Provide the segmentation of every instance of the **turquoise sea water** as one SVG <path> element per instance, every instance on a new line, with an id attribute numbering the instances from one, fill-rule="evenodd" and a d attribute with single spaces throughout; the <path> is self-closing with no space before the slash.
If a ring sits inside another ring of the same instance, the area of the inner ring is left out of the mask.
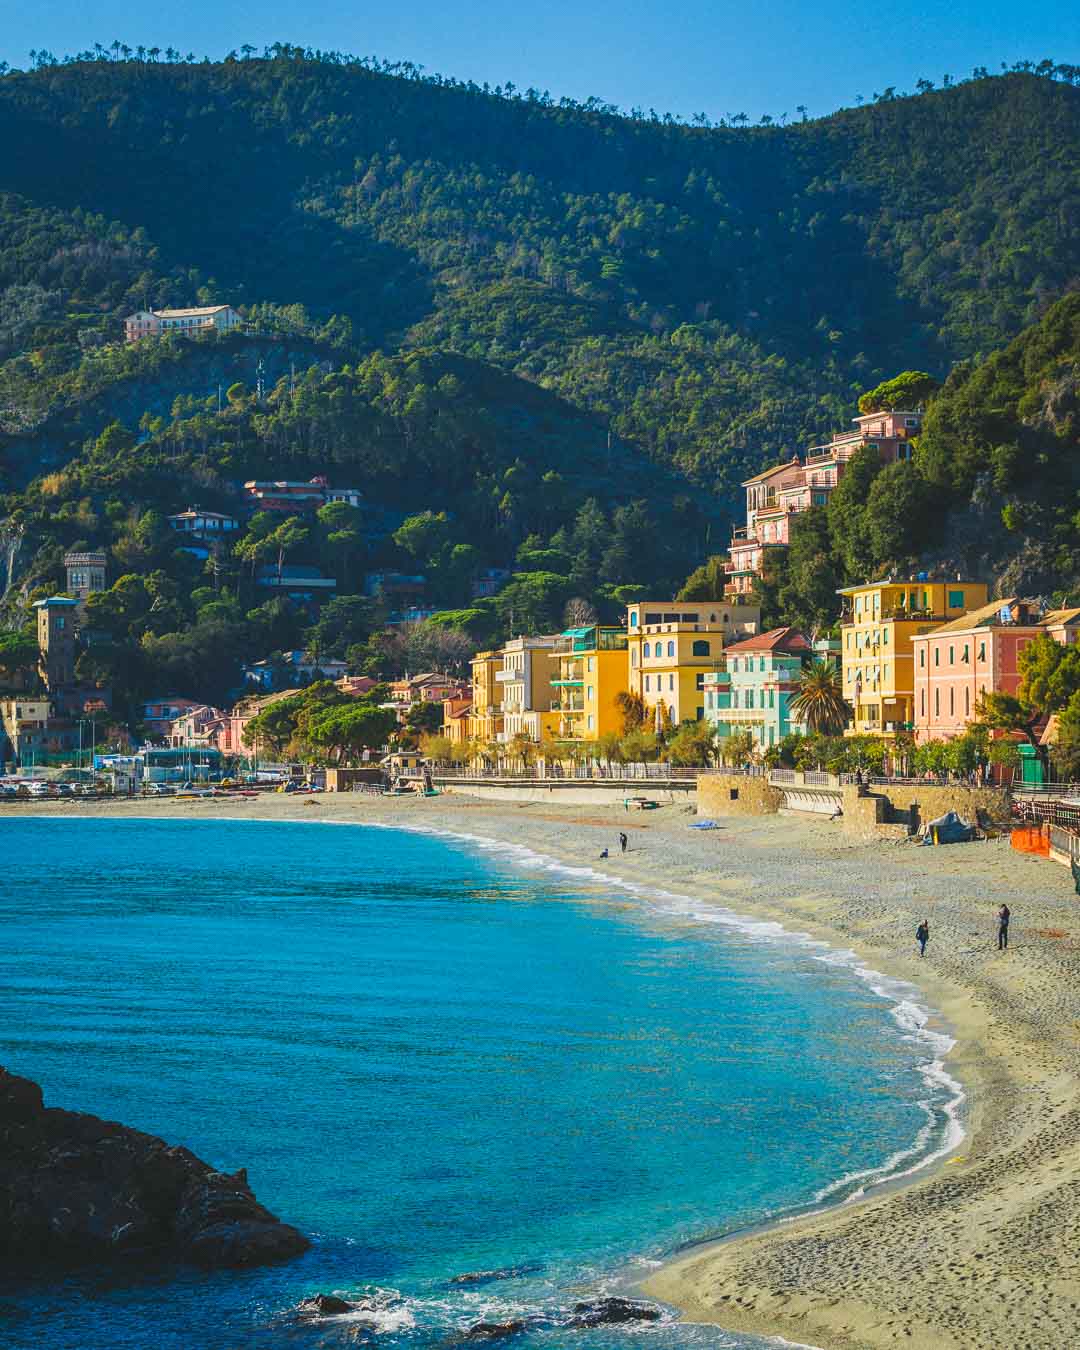
<path id="1" fill-rule="evenodd" d="M 5 876 L 0 903 L 0 1063 L 43 1084 L 47 1103 L 94 1112 L 160 1135 L 229 1170 L 245 1165 L 259 1199 L 316 1240 L 312 1253 L 284 1267 L 238 1275 L 103 1273 L 34 1286 L 0 1286 L 0 1344 L 13 1350 L 284 1350 L 366 1343 L 367 1330 L 347 1320 L 299 1328 L 286 1314 L 299 1299 L 319 1291 L 379 1295 L 378 1345 L 437 1347 L 477 1320 L 532 1316 L 542 1323 L 516 1345 L 604 1350 L 757 1344 L 714 1329 L 667 1325 L 647 1331 L 570 1332 L 558 1323 L 576 1298 L 623 1287 L 680 1246 L 853 1191 L 882 1171 L 904 1171 L 948 1136 L 953 1086 L 935 1061 L 945 1042 L 927 1031 L 909 990 L 874 978 L 833 952 L 674 898 L 620 889 L 517 850 L 403 831 L 312 823 L 13 818 L 0 824 Z M 515 1266 L 517 1276 L 467 1288 L 449 1283 L 456 1274 Z"/>

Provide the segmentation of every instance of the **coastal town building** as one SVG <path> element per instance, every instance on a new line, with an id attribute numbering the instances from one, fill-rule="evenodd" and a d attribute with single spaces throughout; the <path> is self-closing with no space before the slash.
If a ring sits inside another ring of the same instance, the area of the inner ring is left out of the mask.
<path id="1" fill-rule="evenodd" d="M 553 706 L 556 700 L 556 691 L 552 684 L 554 668 L 551 656 L 556 640 L 554 634 L 511 638 L 502 649 L 502 669 L 496 672 L 496 681 L 500 685 L 503 726 L 500 739 L 508 743 L 521 734 L 538 743 L 557 733 L 558 715 Z"/>
<path id="2" fill-rule="evenodd" d="M 0 723 L 2 727 L 4 743 L 0 757 L 4 762 L 14 762 L 19 765 L 32 763 L 36 755 L 47 750 L 48 734 L 51 706 L 47 697 L 21 696 L 0 700 Z"/>
<path id="3" fill-rule="evenodd" d="M 390 683 L 391 700 L 404 711 L 421 703 L 441 703 L 448 698 L 469 695 L 469 685 L 455 677 L 438 672 L 424 672 L 414 676 Z"/>
<path id="4" fill-rule="evenodd" d="M 705 715 L 704 682 L 708 673 L 722 668 L 722 655 L 726 642 L 756 633 L 760 622 L 760 608 L 749 604 L 711 601 L 701 602 L 641 601 L 627 607 L 628 689 L 643 698 L 647 724 L 661 728 L 689 720 L 700 720 Z"/>
<path id="5" fill-rule="evenodd" d="M 240 525 L 236 518 L 228 514 L 191 507 L 182 512 L 171 515 L 167 518 L 170 528 L 178 533 L 199 539 L 216 539 L 236 532 Z"/>
<path id="6" fill-rule="evenodd" d="M 89 595 L 104 591 L 106 586 L 107 554 L 101 550 L 73 552 L 66 553 L 63 559 L 66 577 L 66 591 L 78 601 L 81 613 L 85 612 L 85 602 Z"/>
<path id="7" fill-rule="evenodd" d="M 752 593 L 761 574 L 767 549 L 788 547 L 794 518 L 815 506 L 825 506 L 853 456 L 865 446 L 877 453 L 883 465 L 912 458 L 912 440 L 921 430 L 922 416 L 918 411 L 882 411 L 854 418 L 855 430 L 834 436 L 829 443 L 795 454 L 786 462 L 772 467 L 741 483 L 746 492 L 746 524 L 734 529 L 725 570 L 728 577 L 724 592 L 733 597 Z"/>
<path id="8" fill-rule="evenodd" d="M 443 716 L 442 735 L 455 745 L 462 746 L 466 744 L 469 738 L 469 719 L 472 708 L 471 692 L 443 700 Z"/>
<path id="9" fill-rule="evenodd" d="M 913 639 L 987 604 L 988 588 L 984 583 L 960 579 L 949 581 L 920 574 L 905 581 L 892 579 L 839 589 L 844 605 L 841 624 L 843 694 L 855 713 L 848 734 L 882 734 L 915 729 L 915 675 Z"/>
<path id="10" fill-rule="evenodd" d="M 362 493 L 356 488 L 331 488 L 325 475 L 317 475 L 309 480 L 248 480 L 243 483 L 244 502 L 251 510 L 283 515 L 310 515 L 331 502 L 342 501 L 357 508 L 362 500 Z"/>
<path id="11" fill-rule="evenodd" d="M 75 599 L 54 596 L 34 602 L 37 613 L 37 632 L 39 652 L 39 676 L 50 694 L 75 684 L 76 628 L 78 603 Z"/>
<path id="12" fill-rule="evenodd" d="M 620 694 L 628 692 L 628 639 L 626 629 L 617 626 L 595 624 L 567 629 L 557 637 L 552 650 L 552 658 L 557 666 L 557 675 L 551 680 L 557 704 L 559 739 L 593 741 L 608 734 L 620 734 L 623 728 L 623 716 L 617 700 Z"/>
<path id="13" fill-rule="evenodd" d="M 403 601 L 415 601 L 423 598 L 426 588 L 426 577 L 421 574 L 405 574 L 395 571 L 375 571 L 364 574 L 363 585 L 364 595 L 370 598 L 379 598 L 391 603 Z"/>
<path id="14" fill-rule="evenodd" d="M 201 706 L 197 701 L 174 695 L 153 697 L 142 703 L 140 721 L 148 737 L 159 740 L 166 740 L 174 722 L 186 712 Z"/>
<path id="15" fill-rule="evenodd" d="M 803 668 L 816 658 L 815 647 L 803 633 L 792 627 L 782 627 L 732 644 L 725 651 L 723 668 L 708 673 L 704 678 L 705 717 L 721 738 L 748 732 L 753 735 L 758 752 L 777 745 L 784 737 L 802 728 L 791 717 L 791 702 L 798 695 Z"/>
<path id="16" fill-rule="evenodd" d="M 241 315 L 230 306 L 221 305 L 155 310 L 140 310 L 125 318 L 125 338 L 128 343 L 151 337 L 157 337 L 173 334 L 191 337 L 210 330 L 228 332 L 242 323 Z"/>
<path id="17" fill-rule="evenodd" d="M 502 666 L 502 652 L 497 650 L 486 650 L 477 653 L 470 662 L 471 676 L 471 699 L 472 707 L 468 720 L 468 739 L 486 744 L 497 742 L 503 730 L 502 689 L 496 677 Z"/>
<path id="18" fill-rule="evenodd" d="M 300 564 L 285 564 L 280 567 L 268 563 L 258 569 L 256 575 L 256 584 L 285 597 L 295 604 L 312 611 L 333 597 L 337 587 L 336 579 L 324 576 L 321 570 L 315 566 Z"/>
<path id="19" fill-rule="evenodd" d="M 295 649 L 282 653 L 273 659 L 268 658 L 241 666 L 245 684 L 253 689 L 269 692 L 284 688 L 298 688 L 321 679 L 338 681 L 345 676 L 349 668 L 347 661 L 331 657 L 317 657 L 303 649 Z"/>
<path id="20" fill-rule="evenodd" d="M 947 740 L 963 734 L 976 715 L 978 700 L 986 693 L 1016 694 L 1020 681 L 1019 656 L 1042 633 L 1065 645 L 1075 644 L 1080 628 L 1080 608 L 1042 613 L 1036 603 L 1014 597 L 994 601 L 926 633 L 913 635 L 915 707 L 914 726 L 916 741 Z"/>

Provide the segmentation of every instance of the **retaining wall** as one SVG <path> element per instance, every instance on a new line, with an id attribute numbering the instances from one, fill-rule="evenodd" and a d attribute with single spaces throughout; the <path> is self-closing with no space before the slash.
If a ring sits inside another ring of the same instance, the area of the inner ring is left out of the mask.
<path id="1" fill-rule="evenodd" d="M 691 803 L 696 785 L 690 781 L 628 780 L 597 782 L 586 780 L 547 780 L 449 779 L 436 776 L 433 780 L 434 786 L 443 792 L 505 802 L 542 802 L 573 805 L 623 805 L 628 798 L 643 797 L 663 803 Z"/>
<path id="2" fill-rule="evenodd" d="M 707 817 L 775 814 L 782 808 L 784 795 L 780 789 L 772 786 L 765 777 L 717 773 L 700 776 L 697 783 L 697 808 L 700 815 Z"/>

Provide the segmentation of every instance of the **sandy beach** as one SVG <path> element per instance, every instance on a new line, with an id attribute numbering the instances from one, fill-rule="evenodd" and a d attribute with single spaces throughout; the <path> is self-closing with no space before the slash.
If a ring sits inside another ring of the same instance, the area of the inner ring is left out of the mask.
<path id="1" fill-rule="evenodd" d="M 947 1068 L 965 1086 L 964 1139 L 952 1154 L 905 1183 L 802 1219 L 691 1251 L 650 1278 L 645 1292 L 681 1308 L 687 1318 L 828 1349 L 905 1345 L 933 1350 L 970 1347 L 1062 1350 L 1080 1342 L 1080 908 L 1067 868 L 1011 851 L 1006 840 L 932 849 L 897 841 L 855 845 L 824 818 L 778 817 L 726 819 L 716 831 L 693 831 L 685 804 L 629 816 L 620 807 L 493 803 L 455 796 L 412 800 L 348 794 L 296 798 L 277 795 L 233 799 L 15 803 L 0 805 L 0 821 L 26 815 L 120 815 L 325 820 L 428 826 L 508 841 L 616 877 L 698 897 L 853 950 L 872 968 L 915 983 L 957 1040 Z M 994 915 L 1004 899 L 1014 913 L 1009 952 L 997 952 Z M 931 936 L 925 960 L 919 960 L 913 932 L 922 917 L 930 920 Z M 621 828 L 630 835 L 630 851 L 620 856 L 616 836 Z"/>

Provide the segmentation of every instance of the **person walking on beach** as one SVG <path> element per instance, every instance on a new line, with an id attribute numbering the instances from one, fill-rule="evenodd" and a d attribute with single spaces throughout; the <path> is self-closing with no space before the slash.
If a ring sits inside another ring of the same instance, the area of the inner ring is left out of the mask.
<path id="1" fill-rule="evenodd" d="M 920 957 L 924 957 L 926 945 L 929 938 L 929 926 L 928 922 L 925 918 L 916 929 L 916 939 L 919 944 L 920 950 Z"/>
<path id="2" fill-rule="evenodd" d="M 628 837 L 625 832 L 619 832 L 618 836 L 620 845 L 621 852 L 625 854 L 628 847 Z"/>
<path id="3" fill-rule="evenodd" d="M 1008 948 L 1008 931 L 1011 914 L 1008 905 L 1003 903 L 998 912 L 998 950 L 1003 950 Z"/>

